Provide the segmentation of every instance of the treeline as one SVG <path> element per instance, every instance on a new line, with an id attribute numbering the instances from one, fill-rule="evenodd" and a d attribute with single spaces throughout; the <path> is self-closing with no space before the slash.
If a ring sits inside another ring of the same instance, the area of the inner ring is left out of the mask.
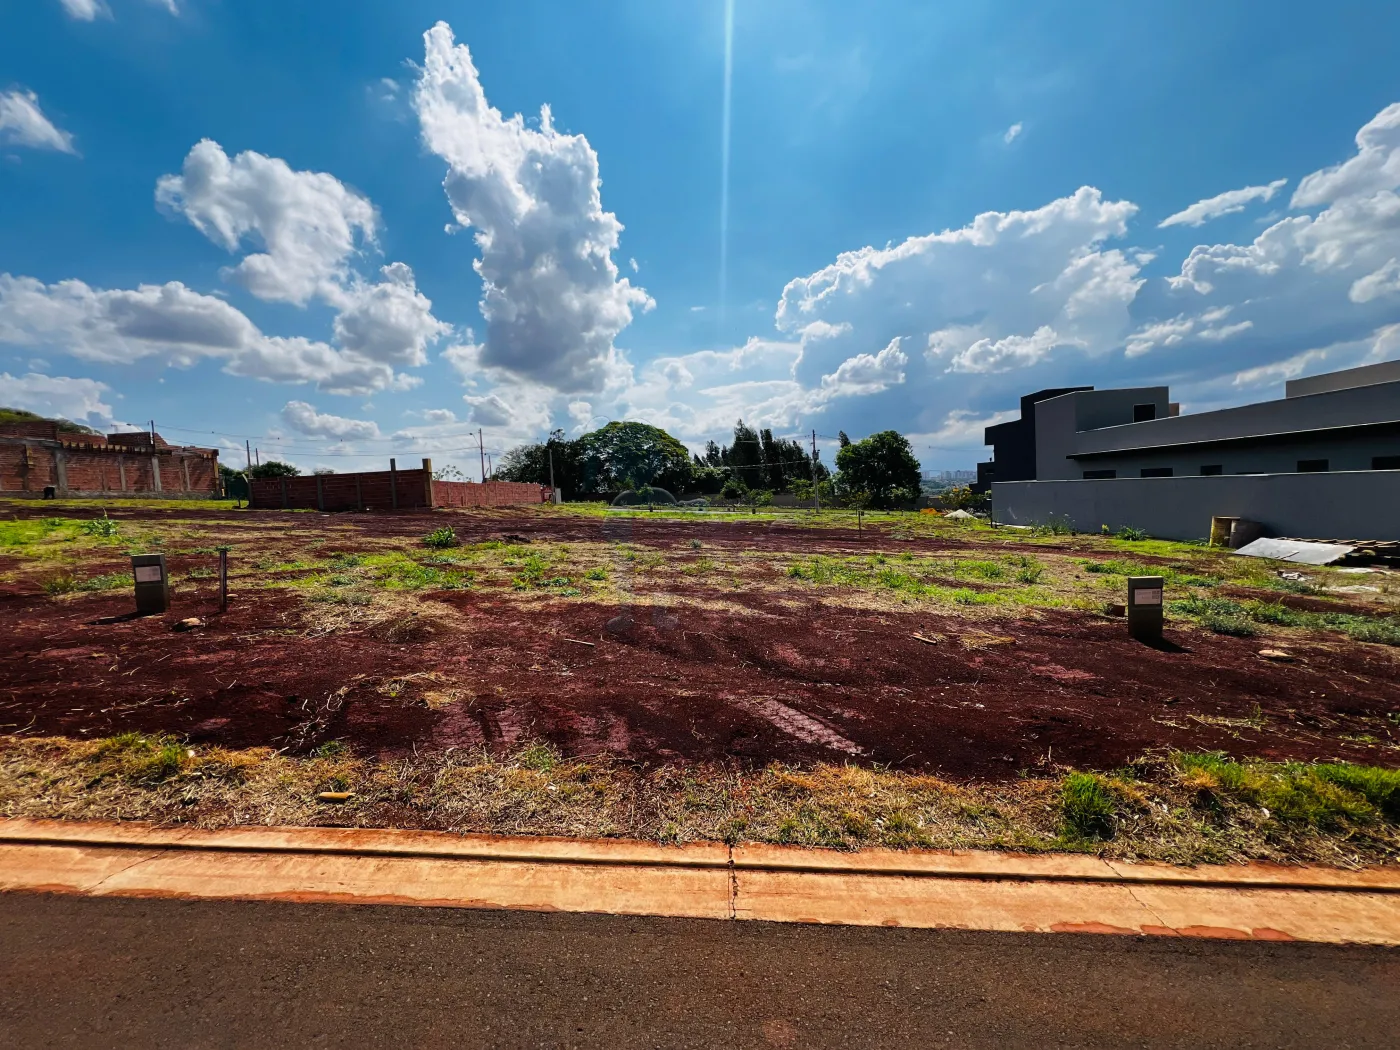
<path id="1" fill-rule="evenodd" d="M 774 437 L 770 429 L 758 430 L 739 421 L 728 446 L 709 441 L 704 454 L 692 456 L 683 444 L 664 430 L 639 422 L 614 422 L 571 441 L 558 429 L 545 442 L 515 447 L 506 453 L 493 476 L 501 480 L 554 484 L 571 500 L 609 498 L 629 489 L 661 488 L 678 497 L 691 492 L 759 505 L 777 493 L 791 493 L 804 502 L 818 496 L 824 503 L 887 508 L 915 505 L 920 495 L 920 468 L 906 438 L 895 431 L 884 431 L 854 442 L 841 432 L 835 475 L 799 441 Z"/>

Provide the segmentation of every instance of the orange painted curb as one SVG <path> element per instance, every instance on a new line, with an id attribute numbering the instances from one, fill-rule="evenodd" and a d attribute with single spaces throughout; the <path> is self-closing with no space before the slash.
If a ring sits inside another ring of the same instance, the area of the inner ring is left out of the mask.
<path id="1" fill-rule="evenodd" d="M 236 828 L 213 831 L 128 824 L 0 820 L 0 890 L 110 895 L 254 899 L 603 912 L 621 914 L 968 929 L 1400 944 L 1400 869 L 1374 868 L 1357 871 L 1255 864 L 1191 868 L 1112 861 L 1080 855 L 1028 856 L 988 852 L 868 850 L 854 853 L 757 845 L 693 844 L 673 847 L 632 841 L 500 837 L 369 829 L 317 828 Z"/>

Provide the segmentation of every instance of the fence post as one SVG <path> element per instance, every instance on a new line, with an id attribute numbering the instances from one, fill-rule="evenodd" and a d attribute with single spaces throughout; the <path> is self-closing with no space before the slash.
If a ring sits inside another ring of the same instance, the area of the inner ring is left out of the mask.
<path id="1" fill-rule="evenodd" d="M 396 460 L 391 457 L 390 464 L 391 486 L 391 509 L 397 510 L 398 506 L 397 485 Z"/>
<path id="2" fill-rule="evenodd" d="M 284 510 L 289 508 L 289 504 L 287 480 L 284 475 L 281 479 L 281 485 L 282 505 Z"/>
<path id="3" fill-rule="evenodd" d="M 424 493 L 426 500 L 426 505 L 428 509 L 432 509 L 435 505 L 434 501 L 433 482 L 433 475 L 432 460 L 425 457 L 422 461 L 422 467 L 424 475 Z"/>
<path id="4" fill-rule="evenodd" d="M 323 476 L 319 474 L 315 475 L 316 487 L 317 507 L 318 511 L 324 511 L 323 482 Z"/>

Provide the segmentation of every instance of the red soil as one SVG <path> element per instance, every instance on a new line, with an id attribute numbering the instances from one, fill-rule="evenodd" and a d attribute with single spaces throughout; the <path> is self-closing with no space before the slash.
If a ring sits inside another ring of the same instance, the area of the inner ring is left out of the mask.
<path id="1" fill-rule="evenodd" d="M 687 588 L 688 596 L 744 605 L 744 612 L 563 602 L 524 606 L 517 598 L 465 590 L 424 596 L 453 607 L 464 623 L 418 643 L 395 644 L 365 632 L 308 637 L 300 625 L 301 597 L 282 591 L 244 591 L 220 617 L 207 580 L 198 592 L 183 584 L 169 616 L 103 624 L 93 622 L 131 609 L 128 593 L 51 600 L 27 585 L 0 589 L 0 733 L 107 735 L 127 730 L 173 732 L 196 742 L 305 749 L 336 738 L 362 753 L 389 755 L 454 746 L 506 749 L 533 738 L 547 739 L 568 756 L 606 752 L 641 762 L 734 760 L 741 763 L 853 761 L 968 778 L 1004 779 L 1050 763 L 1112 769 L 1154 748 L 1217 749 L 1239 756 L 1306 759 L 1337 758 L 1395 766 L 1397 751 L 1341 737 L 1389 738 L 1400 702 L 1397 650 L 1342 641 L 1291 646 L 1297 662 L 1279 665 L 1257 656 L 1266 643 L 1193 631 L 1169 631 L 1174 645 L 1155 650 L 1127 638 L 1123 621 L 1064 611 L 1016 621 L 976 622 L 931 612 L 875 612 L 824 607 L 799 583 L 783 597 L 808 603 L 795 607 L 758 594 Z M 453 526 L 468 541 L 508 533 L 552 539 L 624 539 L 639 546 L 673 548 L 699 537 L 706 545 L 827 553 L 898 544 L 900 550 L 957 547 L 957 540 L 902 541 L 838 530 L 720 520 L 680 523 L 453 514 Z M 470 697 L 430 710 L 411 688 L 395 699 L 379 687 L 390 678 L 430 670 Z M 371 535 L 422 536 L 440 514 L 336 515 Z M 175 634 L 172 623 L 189 615 L 208 616 L 208 627 Z M 271 512 L 234 518 L 288 525 L 288 516 Z M 1262 726 L 1208 724 L 1214 718 L 1247 719 L 1258 713 Z M 213 558 L 173 559 L 176 576 Z M 296 515 L 297 527 L 315 524 L 319 515 Z"/>

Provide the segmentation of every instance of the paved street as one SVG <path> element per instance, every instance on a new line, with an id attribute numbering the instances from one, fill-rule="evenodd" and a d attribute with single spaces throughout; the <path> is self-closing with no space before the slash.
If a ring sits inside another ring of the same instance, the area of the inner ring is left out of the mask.
<path id="1" fill-rule="evenodd" d="M 1022 935 L 416 908 L 90 898 L 13 893 L 0 895 L 0 1047 L 606 1047 L 1191 1047 L 1394 1047 L 1400 1026 L 1400 954 L 1397 950 L 1066 935 Z"/>

